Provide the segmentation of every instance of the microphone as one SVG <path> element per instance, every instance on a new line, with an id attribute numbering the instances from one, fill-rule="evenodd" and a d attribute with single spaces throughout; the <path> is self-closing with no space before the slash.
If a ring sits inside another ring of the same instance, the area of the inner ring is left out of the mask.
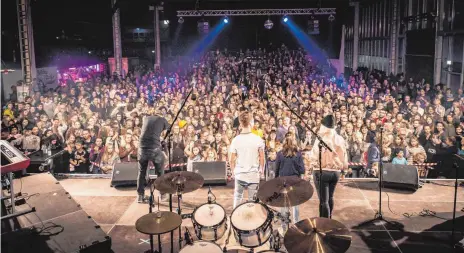
<path id="1" fill-rule="evenodd" d="M 195 101 L 197 98 L 195 93 L 192 93 L 191 98 L 191 100 Z"/>
<path id="2" fill-rule="evenodd" d="M 184 236 L 186 243 L 186 244 L 191 245 L 193 245 L 193 241 L 192 237 L 193 238 L 190 233 L 187 227 L 183 227 L 185 228 Z"/>

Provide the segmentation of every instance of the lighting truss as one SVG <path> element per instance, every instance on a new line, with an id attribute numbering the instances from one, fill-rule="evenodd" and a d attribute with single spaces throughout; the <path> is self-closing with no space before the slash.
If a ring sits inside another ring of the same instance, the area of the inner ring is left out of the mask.
<path id="1" fill-rule="evenodd" d="M 177 11 L 177 17 L 190 17 L 213 16 L 259 16 L 280 15 L 278 16 L 287 15 L 336 15 L 336 8 L 307 8 L 303 9 L 255 9 L 233 10 L 183 10 Z"/>

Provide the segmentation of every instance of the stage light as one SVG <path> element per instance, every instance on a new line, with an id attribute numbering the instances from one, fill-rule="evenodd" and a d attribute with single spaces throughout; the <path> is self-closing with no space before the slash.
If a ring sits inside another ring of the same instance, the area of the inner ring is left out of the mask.
<path id="1" fill-rule="evenodd" d="M 163 21 L 164 25 L 168 25 L 169 24 L 169 20 L 165 20 Z"/>
<path id="2" fill-rule="evenodd" d="M 155 53 L 155 50 L 150 51 L 153 53 Z"/>
<path id="3" fill-rule="evenodd" d="M 223 22 L 226 24 L 228 24 L 229 20 L 227 16 L 225 18 L 224 16 Z"/>
<path id="4" fill-rule="evenodd" d="M 178 23 L 183 24 L 184 22 L 184 21 L 183 17 L 179 17 L 178 22 Z"/>
<path id="5" fill-rule="evenodd" d="M 329 21 L 332 22 L 335 20 L 335 16 L 331 14 L 330 14 L 328 18 Z"/>
<path id="6" fill-rule="evenodd" d="M 283 20 L 285 23 L 288 21 L 288 17 L 286 16 L 285 17 L 284 15 Z"/>
<path id="7" fill-rule="evenodd" d="M 264 27 L 269 30 L 273 28 L 273 24 L 272 20 L 268 19 L 264 22 Z"/>
<path id="8" fill-rule="evenodd" d="M 92 52 L 90 51 L 88 51 L 88 54 L 92 54 Z"/>
<path id="9" fill-rule="evenodd" d="M 447 62 L 446 62 L 448 66 L 451 66 L 452 65 L 452 61 L 451 60 L 447 60 Z"/>

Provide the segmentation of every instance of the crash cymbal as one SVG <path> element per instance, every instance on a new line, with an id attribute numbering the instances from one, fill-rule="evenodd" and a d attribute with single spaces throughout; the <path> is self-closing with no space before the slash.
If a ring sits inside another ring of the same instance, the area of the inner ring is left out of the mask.
<path id="1" fill-rule="evenodd" d="M 347 251 L 351 244 L 352 238 L 348 229 L 341 223 L 335 220 L 326 218 L 320 218 L 316 217 L 300 221 L 295 224 L 290 226 L 284 237 L 284 245 L 289 253 L 342 253 Z"/>
<path id="2" fill-rule="evenodd" d="M 172 231 L 180 226 L 182 222 L 181 216 L 175 213 L 167 211 L 157 211 L 159 212 L 150 213 L 143 216 L 139 218 L 136 222 L 135 227 L 140 233 L 152 235 L 163 234 Z"/>
<path id="3" fill-rule="evenodd" d="M 271 206 L 278 207 L 286 207 L 295 206 L 304 203 L 312 197 L 314 191 L 313 188 L 309 182 L 300 178 L 296 176 L 287 176 L 283 177 L 278 177 L 268 181 L 260 185 L 258 192 L 258 198 L 264 203 Z"/>
<path id="4" fill-rule="evenodd" d="M 204 182 L 204 178 L 200 174 L 192 172 L 184 171 L 178 171 L 174 172 L 171 172 L 163 175 L 157 178 L 155 182 L 155 188 L 163 193 L 174 194 L 178 193 L 178 189 L 182 193 L 186 193 L 194 191 L 198 189 L 202 186 Z"/>

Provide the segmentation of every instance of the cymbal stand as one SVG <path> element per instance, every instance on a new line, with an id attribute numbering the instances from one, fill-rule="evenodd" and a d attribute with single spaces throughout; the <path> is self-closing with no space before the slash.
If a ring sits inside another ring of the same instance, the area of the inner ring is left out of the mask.
<path id="1" fill-rule="evenodd" d="M 155 191 L 154 180 L 149 180 L 150 187 L 149 206 L 149 213 L 151 213 L 153 212 L 154 200 L 154 189 Z M 162 252 L 161 235 L 159 234 L 157 235 L 158 239 L 158 251 L 155 251 L 154 248 L 154 242 L 153 235 L 150 235 L 150 253 L 160 253 Z M 158 198 L 158 211 L 159 213 L 159 208 L 160 198 Z"/>
<path id="2" fill-rule="evenodd" d="M 182 184 L 177 184 L 177 191 L 176 196 L 177 194 L 178 204 L 177 212 L 182 218 L 182 211 L 181 207 L 182 197 L 182 193 L 184 189 L 184 185 Z M 181 227 L 180 225 L 178 230 L 179 236 L 179 251 L 182 247 L 182 243 L 183 241 L 181 229 Z"/>

